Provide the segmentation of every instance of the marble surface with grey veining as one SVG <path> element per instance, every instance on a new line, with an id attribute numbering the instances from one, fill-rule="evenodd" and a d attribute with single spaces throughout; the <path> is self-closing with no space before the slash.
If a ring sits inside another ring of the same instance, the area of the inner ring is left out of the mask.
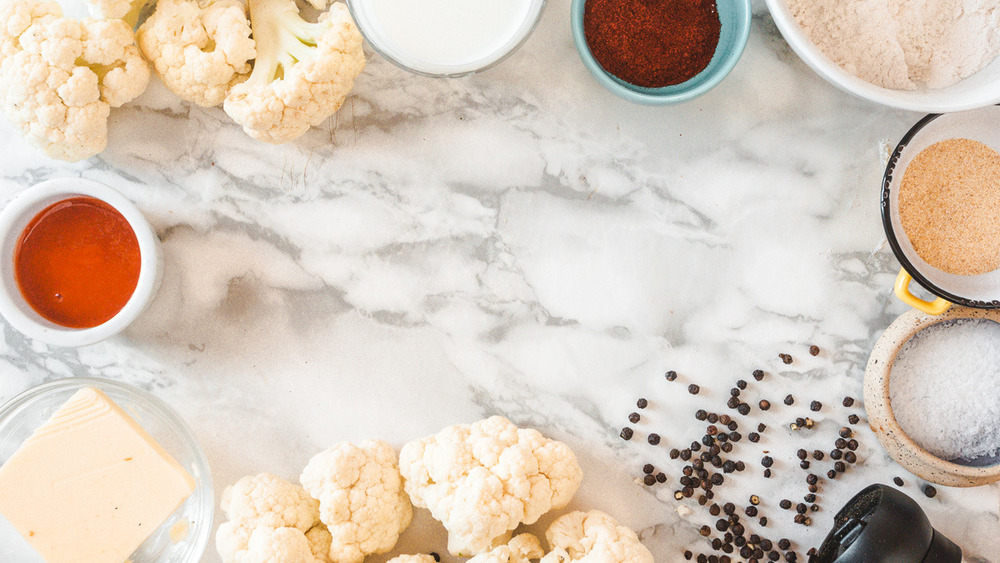
<path id="1" fill-rule="evenodd" d="M 799 502 L 807 486 L 795 450 L 829 449 L 849 413 L 864 414 L 860 401 L 864 364 L 875 339 L 906 307 L 890 295 L 898 264 L 884 241 L 877 193 L 887 151 L 920 116 L 853 99 L 814 75 L 788 48 L 760 3 L 755 3 L 752 34 L 742 61 L 719 87 L 690 103 L 668 108 L 642 107 L 617 99 L 588 76 L 570 40 L 569 0 L 551 0 L 536 32 L 512 58 L 487 73 L 443 81 L 410 75 L 374 55 L 340 114 L 290 145 L 272 146 L 250 140 L 220 109 L 202 109 L 179 102 L 159 84 L 111 116 L 109 148 L 99 157 L 75 165 L 52 161 L 22 142 L 6 122 L 0 128 L 0 200 L 49 177 L 80 176 L 112 184 L 136 202 L 162 238 L 166 266 L 161 290 L 145 314 L 118 338 L 80 349 L 50 349 L 0 323 L 0 402 L 42 381 L 85 374 L 122 380 L 153 391 L 187 420 L 210 459 L 218 491 L 245 474 L 268 471 L 294 480 L 312 454 L 338 441 L 378 437 L 399 445 L 447 426 L 498 413 L 571 444 L 585 469 L 585 482 L 570 508 L 600 508 L 637 530 L 659 563 L 679 560 L 683 549 L 709 552 L 697 529 L 715 521 L 694 500 L 674 501 L 681 465 L 666 452 L 699 438 L 705 429 L 692 415 L 699 408 L 729 412 L 724 404 L 736 379 L 751 381 L 743 398 L 755 406 L 740 429 L 767 423 L 761 443 L 740 442 L 733 453 L 749 467 L 716 489 L 716 501 L 745 506 L 751 493 L 759 495 L 768 527 L 749 526 L 762 535 L 791 538 L 800 554 L 820 542 L 840 505 L 863 486 L 900 476 L 936 526 L 977 561 L 1000 561 L 999 487 L 948 489 L 929 500 L 918 491 L 922 482 L 892 462 L 863 423 L 858 425 L 859 462 L 836 480 L 823 479 L 812 527 L 797 526 L 778 500 Z M 444 551 L 444 532 L 421 511 L 395 552 Z M 646 462 L 669 475 L 667 483 L 649 488 L 637 483 Z M 787 423 L 810 415 L 819 425 L 809 432 L 792 432 Z M 765 450 L 776 460 L 772 479 L 764 479 L 759 461 Z M 637 425 L 626 421 L 641 396 L 650 402 Z M 626 424 L 637 432 L 629 443 L 617 437 Z M 859 398 L 852 410 L 839 406 L 844 395 Z M 828 457 L 810 470 L 824 475 L 832 462 Z M 763 397 L 775 406 L 763 413 L 755 404 Z M 807 410 L 811 399 L 824 402 L 820 413 Z M 768 373 L 760 383 L 749 377 L 754 368 Z M 799 400 L 789 408 L 780 400 L 790 392 Z M 659 446 L 646 443 L 650 432 L 663 436 Z M 675 383 L 663 379 L 667 369 L 680 373 Z M 702 387 L 697 397 L 686 392 L 690 382 Z M 212 546 L 202 560 L 220 561 Z"/>

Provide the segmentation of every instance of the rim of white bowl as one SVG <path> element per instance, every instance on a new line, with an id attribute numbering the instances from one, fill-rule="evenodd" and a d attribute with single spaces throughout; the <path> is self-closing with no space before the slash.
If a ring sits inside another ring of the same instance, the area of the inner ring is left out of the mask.
<path id="1" fill-rule="evenodd" d="M 74 347 L 94 344 L 119 333 L 139 316 L 155 295 L 161 279 L 162 253 L 158 238 L 147 220 L 135 205 L 120 192 L 100 182 L 81 178 L 56 178 L 41 182 L 17 194 L 0 213 L 0 296 L 0 313 L 15 329 L 36 340 L 57 346 Z M 13 254 L 17 241 L 27 224 L 40 212 L 51 204 L 75 196 L 88 196 L 103 201 L 121 213 L 135 234 L 140 252 L 140 271 L 135 289 L 128 301 L 117 314 L 107 321 L 95 327 L 79 329 L 65 327 L 49 321 L 34 311 L 24 299 L 13 277 Z"/>
<path id="2" fill-rule="evenodd" d="M 958 100 L 948 100 L 947 88 L 931 90 L 896 90 L 876 86 L 846 71 L 822 53 L 804 33 L 788 8 L 786 0 L 765 0 L 772 18 L 784 39 L 803 62 L 821 77 L 841 90 L 858 97 L 890 107 L 906 110 L 928 113 L 944 113 L 969 110 L 1000 103 L 1000 77 L 991 84 L 992 88 L 982 88 L 974 95 L 966 93 Z M 1000 66 L 1000 57 L 979 71 L 983 72 L 992 66 Z M 964 80 L 972 79 L 978 73 L 974 73 Z"/>
<path id="3" fill-rule="evenodd" d="M 514 54 L 531 36 L 539 23 L 548 0 L 531 0 L 527 16 L 518 29 L 500 49 L 485 57 L 462 64 L 442 64 L 411 57 L 406 53 L 392 47 L 374 29 L 367 14 L 369 10 L 359 6 L 368 0 L 346 0 L 346 4 L 360 32 L 374 51 L 397 67 L 421 76 L 436 78 L 457 78 L 487 70 L 501 63 Z"/>

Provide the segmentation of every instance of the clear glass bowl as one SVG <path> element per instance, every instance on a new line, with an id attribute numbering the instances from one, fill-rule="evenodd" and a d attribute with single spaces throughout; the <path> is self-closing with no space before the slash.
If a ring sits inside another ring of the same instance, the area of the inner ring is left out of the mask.
<path id="1" fill-rule="evenodd" d="M 459 77 L 485 70 L 503 61 L 516 51 L 527 39 L 536 27 L 544 8 L 546 0 L 531 0 L 525 19 L 505 43 L 489 55 L 459 63 L 443 63 L 421 59 L 394 46 L 392 40 L 382 34 L 371 16 L 370 0 L 346 0 L 347 5 L 356 24 L 364 37 L 374 50 L 380 55 L 402 69 L 424 76 L 447 78 Z"/>
<path id="2" fill-rule="evenodd" d="M 196 484 L 195 492 L 129 557 L 133 563 L 193 563 L 199 561 L 209 541 L 214 515 L 214 492 L 208 462 L 188 426 L 163 402 L 146 391 L 119 382 L 94 378 L 76 377 L 49 382 L 25 391 L 0 407 L 0 466 L 10 458 L 28 437 L 77 391 L 86 387 L 97 387 L 127 412 L 191 474 Z M 20 563 L 31 563 L 43 561 L 18 534 L 8 522 L 0 517 L 0 561 L 16 561 Z"/>

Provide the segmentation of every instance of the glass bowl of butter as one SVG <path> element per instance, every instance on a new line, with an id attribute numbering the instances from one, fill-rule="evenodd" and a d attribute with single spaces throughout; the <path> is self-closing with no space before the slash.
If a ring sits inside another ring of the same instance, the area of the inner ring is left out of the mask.
<path id="1" fill-rule="evenodd" d="M 91 563 L 192 563 L 200 560 L 209 540 L 214 512 L 214 494 L 209 466 L 189 427 L 164 402 L 142 389 L 116 381 L 94 378 L 76 377 L 49 382 L 27 390 L 0 407 L 0 561 L 17 561 L 21 563 L 79 561 Z"/>

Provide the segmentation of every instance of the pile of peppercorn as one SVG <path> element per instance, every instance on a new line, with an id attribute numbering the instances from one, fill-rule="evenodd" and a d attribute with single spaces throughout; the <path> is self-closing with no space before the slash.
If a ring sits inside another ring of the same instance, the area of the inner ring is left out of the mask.
<path id="1" fill-rule="evenodd" d="M 758 495 L 751 495 L 742 508 L 725 496 L 725 485 L 730 474 L 748 471 L 745 460 L 754 458 L 744 450 L 762 447 L 744 445 L 741 452 L 738 445 L 743 440 L 742 427 L 749 426 L 745 443 L 758 444 L 768 427 L 760 418 L 766 417 L 772 424 L 781 414 L 762 414 L 772 409 L 771 401 L 763 398 L 756 402 L 759 414 L 743 397 L 751 383 L 740 378 L 729 392 L 725 407 L 717 412 L 700 409 L 694 413 L 695 420 L 705 423 L 703 434 L 688 445 L 667 444 L 667 458 L 683 462 L 673 498 L 685 504 L 693 501 L 715 519 L 714 526 L 702 525 L 698 532 L 709 541 L 712 552 L 699 554 L 684 551 L 685 559 L 710 562 L 732 562 L 734 557 L 753 563 L 765 561 L 798 561 L 800 554 L 811 555 L 815 550 L 798 551 L 789 539 L 767 537 L 762 530 L 770 524 Z M 790 512 L 788 522 L 806 526 L 812 525 L 811 513 L 820 510 L 819 496 L 823 477 L 809 471 L 823 462 L 830 465 L 825 478 L 834 479 L 858 461 L 857 450 L 859 445 L 850 426 L 857 425 L 862 419 L 852 411 L 846 418 L 848 425 L 840 428 L 830 450 L 822 448 L 799 449 L 796 453 L 799 468 L 805 472 L 802 501 L 795 503 L 788 499 L 781 499 L 777 506 Z M 642 467 L 644 485 L 655 487 L 666 483 L 671 479 L 652 462 Z M 806 416 L 783 422 L 791 431 L 813 433 L 819 424 Z M 770 478 L 778 468 L 768 450 L 760 450 L 763 478 Z M 659 446 L 663 440 L 660 434 L 650 432 L 646 439 L 651 446 Z M 620 433 L 621 439 L 630 440 L 634 435 L 633 427 L 625 426 Z M 821 401 L 814 400 L 808 403 L 811 413 L 825 410 Z M 768 375 L 762 370 L 752 370 L 752 378 L 759 383 Z M 638 412 L 631 412 L 628 418 L 631 424 L 638 424 L 643 416 Z M 791 355 L 782 353 L 778 357 L 785 366 L 795 362 Z M 673 383 L 679 379 L 678 372 L 666 371 L 665 379 Z M 702 387 L 692 383 L 686 388 L 689 394 L 698 395 Z M 851 396 L 840 401 L 845 409 L 853 408 L 855 401 Z M 649 400 L 641 398 L 635 403 L 640 411 L 648 407 Z M 789 393 L 783 401 L 786 406 L 795 405 L 795 397 Z M 810 345 L 809 354 L 819 356 L 820 348 Z M 813 441 L 823 438 L 817 434 L 807 437 Z"/>

